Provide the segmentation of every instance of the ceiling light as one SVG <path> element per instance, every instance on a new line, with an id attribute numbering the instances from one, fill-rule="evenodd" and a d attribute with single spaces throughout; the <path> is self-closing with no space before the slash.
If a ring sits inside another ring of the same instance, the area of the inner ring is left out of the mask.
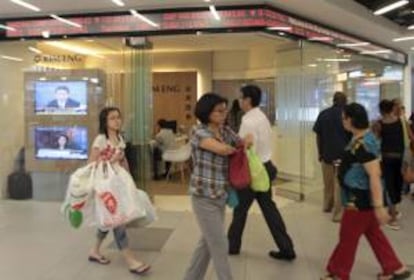
<path id="1" fill-rule="evenodd" d="M 58 48 L 68 51 L 84 55 L 88 55 L 100 58 L 106 58 L 103 56 L 98 54 L 93 50 L 88 48 L 80 47 L 82 46 L 77 46 L 73 44 L 63 42 L 55 41 L 49 41 L 51 42 L 46 42 L 45 44 Z"/>
<path id="2" fill-rule="evenodd" d="M 374 12 L 374 15 L 382 15 L 388 12 L 398 8 L 406 5 L 410 3 L 409 2 L 408 0 L 401 0 L 385 6 L 379 9 Z"/>
<path id="3" fill-rule="evenodd" d="M 310 37 L 309 40 L 312 41 L 331 41 L 334 39 L 331 37 Z"/>
<path id="4" fill-rule="evenodd" d="M 410 25 L 407 29 L 409 30 L 413 30 L 414 29 L 414 25 Z"/>
<path id="5" fill-rule="evenodd" d="M 339 47 L 354 47 L 367 46 L 371 44 L 368 42 L 358 42 L 356 43 L 343 43 L 336 45 Z"/>
<path id="6" fill-rule="evenodd" d="M 221 20 L 220 16 L 217 11 L 214 5 L 210 5 L 209 8 L 210 11 L 213 15 L 216 20 L 219 21 Z"/>
<path id="7" fill-rule="evenodd" d="M 159 24 L 156 23 L 152 21 L 148 18 L 139 13 L 135 10 L 131 9 L 130 11 L 132 15 L 149 24 L 154 27 L 159 27 Z"/>
<path id="8" fill-rule="evenodd" d="M 66 81 L 67 79 L 67 77 L 61 77 L 61 80 Z"/>
<path id="9" fill-rule="evenodd" d="M 204 0 L 204 2 L 211 2 L 211 0 Z"/>
<path id="10" fill-rule="evenodd" d="M 83 26 L 77 23 L 63 18 L 54 14 L 52 14 L 49 16 L 59 21 L 71 26 L 79 28 L 83 28 L 81 27 Z"/>
<path id="11" fill-rule="evenodd" d="M 30 51 L 37 54 L 41 54 L 42 52 L 42 51 L 34 47 L 28 47 L 29 51 Z"/>
<path id="12" fill-rule="evenodd" d="M 48 31 L 42 31 L 42 36 L 45 38 L 50 38 L 50 32 Z"/>
<path id="13" fill-rule="evenodd" d="M 89 77 L 83 77 L 82 80 L 87 81 L 89 80 Z"/>
<path id="14" fill-rule="evenodd" d="M 414 36 L 409 36 L 405 37 L 402 37 L 393 39 L 394 42 L 398 42 L 405 41 L 414 40 Z M 414 24 L 413 27 L 414 29 Z"/>
<path id="15" fill-rule="evenodd" d="M 266 29 L 271 30 L 277 30 L 288 31 L 292 30 L 292 27 L 286 26 L 272 26 L 274 27 L 269 27 Z"/>
<path id="16" fill-rule="evenodd" d="M 318 66 L 317 64 L 308 64 L 308 67 L 310 67 L 314 68 Z"/>
<path id="17" fill-rule="evenodd" d="M 351 59 L 343 58 L 327 58 L 323 59 L 323 61 L 328 62 L 349 62 L 350 60 Z"/>
<path id="18" fill-rule="evenodd" d="M 42 77 L 38 79 L 41 81 L 46 81 L 48 79 L 46 77 Z"/>
<path id="19" fill-rule="evenodd" d="M 36 6 L 21 0 L 9 0 L 12 2 L 16 4 L 26 8 L 32 10 L 36 12 L 40 12 L 41 10 L 40 8 Z"/>
<path id="20" fill-rule="evenodd" d="M 362 54 L 384 54 L 392 52 L 390 51 L 392 50 L 384 49 L 382 50 L 369 51 L 365 51 L 359 52 Z"/>
<path id="21" fill-rule="evenodd" d="M 121 7 L 125 6 L 125 3 L 121 0 L 112 0 L 112 2 Z"/>
<path id="22" fill-rule="evenodd" d="M 279 32 L 277 33 L 281 36 L 285 36 L 287 34 L 283 32 Z"/>
<path id="23" fill-rule="evenodd" d="M 4 59 L 14 61 L 22 62 L 24 60 L 21 58 L 15 57 L 2 55 L 1 58 Z"/>
<path id="24" fill-rule="evenodd" d="M 16 29 L 12 27 L 7 26 L 2 24 L 0 24 L 0 29 L 3 29 L 12 31 L 16 31 Z"/>

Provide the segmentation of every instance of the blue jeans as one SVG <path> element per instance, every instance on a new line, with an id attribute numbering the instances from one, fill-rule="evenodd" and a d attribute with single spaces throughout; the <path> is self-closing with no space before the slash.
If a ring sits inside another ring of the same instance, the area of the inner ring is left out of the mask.
<path id="1" fill-rule="evenodd" d="M 120 226 L 113 229 L 114 239 L 117 246 L 119 250 L 122 250 L 127 248 L 128 246 L 128 239 L 125 226 Z M 104 240 L 109 232 L 110 231 L 103 231 L 99 229 L 98 228 L 97 235 L 98 240 Z"/>

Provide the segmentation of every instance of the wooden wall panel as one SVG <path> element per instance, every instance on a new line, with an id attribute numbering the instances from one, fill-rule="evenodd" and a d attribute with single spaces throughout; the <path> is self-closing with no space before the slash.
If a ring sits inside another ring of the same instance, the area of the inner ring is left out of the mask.
<path id="1" fill-rule="evenodd" d="M 177 120 L 177 126 L 184 126 L 185 130 L 187 130 L 197 122 L 194 116 L 194 110 L 197 99 L 197 72 L 153 72 L 153 105 L 154 127 L 159 119 L 173 120 Z"/>

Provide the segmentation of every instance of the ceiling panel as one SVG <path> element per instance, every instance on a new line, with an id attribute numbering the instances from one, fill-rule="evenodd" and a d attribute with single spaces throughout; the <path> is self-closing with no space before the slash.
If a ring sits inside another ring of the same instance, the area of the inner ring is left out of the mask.
<path id="1" fill-rule="evenodd" d="M 52 13 L 62 14 L 77 13 L 108 11 L 124 11 L 131 8 L 138 9 L 156 9 L 170 7 L 201 6 L 207 6 L 208 4 L 202 0 L 123 0 L 126 5 L 125 7 L 120 7 L 116 5 L 110 0 L 24 0 L 27 2 L 40 8 L 42 11 L 37 13 L 15 4 L 8 0 L 0 0 L 0 18 L 15 17 L 40 16 Z M 233 4 L 235 0 L 218 0 L 213 3 L 222 4 Z M 237 1 L 237 3 L 243 2 L 247 1 Z"/>
<path id="2" fill-rule="evenodd" d="M 404 6 L 389 12 L 383 15 L 383 16 L 400 25 L 404 27 L 407 27 L 414 24 L 414 1 L 411 1 L 410 3 Z M 395 2 L 396 1 L 384 0 L 354 0 L 364 6 L 368 8 L 369 10 L 374 11 L 388 4 Z"/>

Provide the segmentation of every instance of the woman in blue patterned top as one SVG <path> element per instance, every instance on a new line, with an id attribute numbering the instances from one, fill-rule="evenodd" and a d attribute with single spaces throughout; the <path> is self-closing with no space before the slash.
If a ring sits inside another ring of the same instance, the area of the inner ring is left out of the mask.
<path id="1" fill-rule="evenodd" d="M 190 265 L 184 278 L 186 280 L 199 280 L 204 278 L 211 257 L 217 276 L 217 280 L 233 280 L 227 254 L 228 245 L 224 227 L 224 214 L 229 184 L 228 173 L 229 155 L 235 152 L 234 146 L 242 140 L 229 127 L 224 125 L 227 113 L 227 100 L 215 93 L 209 93 L 202 96 L 196 105 L 195 114 L 197 118 L 201 123 L 193 132 L 191 140 L 193 169 L 190 181 L 190 192 L 192 196 L 193 210 L 198 222 L 202 235 L 195 251 Z M 245 144 L 251 143 L 251 137 L 247 137 Z"/>
<path id="2" fill-rule="evenodd" d="M 369 123 L 367 113 L 363 106 L 355 102 L 346 106 L 343 113 L 343 122 L 344 128 L 353 134 L 353 138 L 345 150 L 339 170 L 338 178 L 341 185 L 343 205 L 345 209 L 341 222 L 340 239 L 330 259 L 327 267 L 328 275 L 322 280 L 349 280 L 359 240 L 362 235 L 366 237 L 377 258 L 383 270 L 378 276 L 378 280 L 401 279 L 409 279 L 410 273 L 406 267 L 401 263 L 380 227 L 389 221 L 389 216 L 384 206 L 384 191 L 382 185 L 380 164 L 379 160 L 380 146 L 375 136 L 369 129 Z"/>

